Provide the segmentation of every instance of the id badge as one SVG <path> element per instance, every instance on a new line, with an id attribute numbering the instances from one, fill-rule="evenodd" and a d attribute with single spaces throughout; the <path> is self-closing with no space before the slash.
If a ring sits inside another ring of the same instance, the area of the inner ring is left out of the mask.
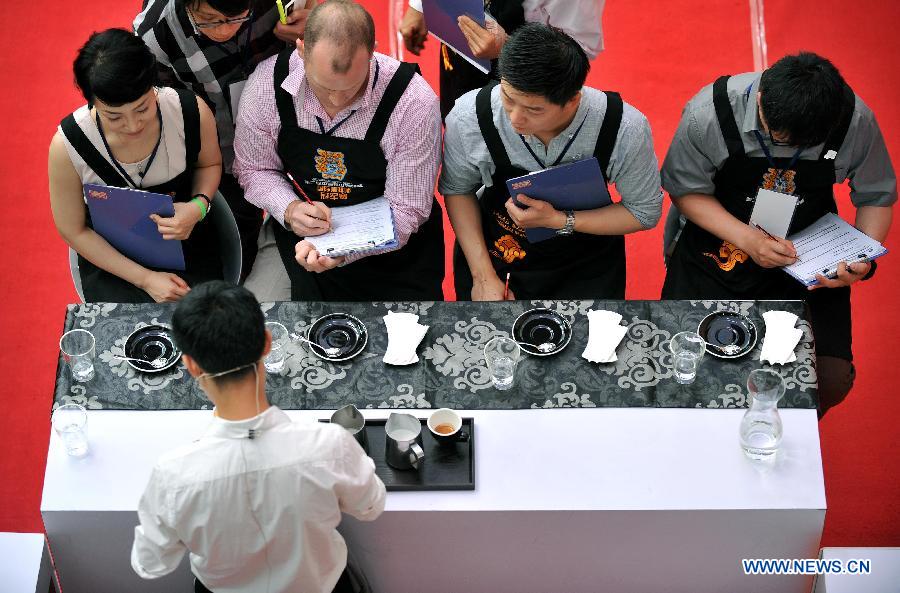
<path id="1" fill-rule="evenodd" d="M 798 202 L 798 196 L 765 189 L 759 189 L 750 218 L 751 223 L 763 229 L 769 234 L 783 239 L 787 236 Z"/>
<path id="2" fill-rule="evenodd" d="M 230 84 L 228 88 L 232 114 L 233 119 L 236 119 L 242 94 L 247 81 L 246 80 L 242 80 Z"/>

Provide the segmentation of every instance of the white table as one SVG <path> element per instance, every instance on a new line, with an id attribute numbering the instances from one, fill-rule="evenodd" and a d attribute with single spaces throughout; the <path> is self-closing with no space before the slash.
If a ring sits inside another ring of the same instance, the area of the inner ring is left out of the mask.
<path id="1" fill-rule="evenodd" d="M 50 559 L 43 534 L 1 532 L 0 537 L 0 590 L 4 593 L 47 593 L 50 589 L 52 574 Z"/>
<path id="2" fill-rule="evenodd" d="M 849 572 L 845 574 L 821 574 L 816 577 L 814 593 L 900 593 L 900 548 L 874 548 L 828 547 L 822 549 L 819 557 L 824 560 L 840 560 L 844 569 Z M 869 561 L 869 571 L 862 572 L 860 564 L 850 565 L 850 561 Z"/>
<path id="3" fill-rule="evenodd" d="M 740 563 L 741 558 L 813 558 L 817 554 L 826 509 L 816 410 L 782 410 L 785 436 L 776 464 L 762 465 L 746 460 L 737 442 L 741 410 L 607 408 L 560 410 L 462 411 L 476 420 L 476 491 L 389 492 L 385 513 L 373 524 L 344 519 L 342 531 L 377 593 L 507 592 L 684 591 L 809 592 L 812 578 L 802 576 L 744 576 Z M 179 571 L 162 582 L 143 582 L 131 572 L 129 558 L 138 501 L 154 461 L 163 452 L 199 436 L 208 420 L 209 411 L 90 411 L 90 455 L 82 460 L 68 458 L 55 435 L 51 436 L 41 509 L 62 586 L 75 591 L 160 591 L 186 587 L 190 580 L 186 560 Z M 290 411 L 292 418 L 307 421 L 328 417 L 329 411 Z M 365 410 L 367 418 L 386 418 L 388 410 Z"/>

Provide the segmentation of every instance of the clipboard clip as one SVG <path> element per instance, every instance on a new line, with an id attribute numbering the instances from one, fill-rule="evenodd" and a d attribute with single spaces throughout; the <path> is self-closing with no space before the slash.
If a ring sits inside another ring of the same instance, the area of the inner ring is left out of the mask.
<path id="1" fill-rule="evenodd" d="M 829 279 L 835 279 L 837 276 L 837 268 L 826 268 L 821 271 L 822 275 Z M 859 253 L 854 260 L 844 262 L 847 264 L 861 263 L 870 261 L 867 255 L 863 253 Z"/>
<path id="2" fill-rule="evenodd" d="M 374 240 L 370 240 L 366 242 L 368 247 L 365 249 L 353 248 L 343 249 L 339 249 L 334 247 L 330 247 L 325 250 L 326 254 L 330 254 L 334 252 L 339 251 L 343 254 L 350 254 L 377 248 L 377 244 Z"/>

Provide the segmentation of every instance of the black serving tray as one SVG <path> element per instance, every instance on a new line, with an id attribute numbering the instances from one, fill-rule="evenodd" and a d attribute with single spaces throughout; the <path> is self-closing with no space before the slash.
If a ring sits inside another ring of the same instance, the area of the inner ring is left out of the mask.
<path id="1" fill-rule="evenodd" d="M 425 454 L 424 465 L 418 470 L 398 470 L 388 465 L 385 459 L 385 429 L 386 419 L 366 419 L 366 426 L 369 454 L 374 461 L 376 474 L 382 479 L 388 491 L 470 490 L 475 490 L 474 431 L 474 419 L 470 417 L 462 417 L 462 430 L 469 434 L 468 442 L 458 442 L 453 446 L 442 446 L 437 443 L 426 425 L 427 419 L 419 419 L 422 426 L 422 447 Z"/>

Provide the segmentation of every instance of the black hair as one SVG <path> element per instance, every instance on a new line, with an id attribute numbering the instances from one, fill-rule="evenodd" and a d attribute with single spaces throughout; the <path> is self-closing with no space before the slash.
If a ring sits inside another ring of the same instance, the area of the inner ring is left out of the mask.
<path id="1" fill-rule="evenodd" d="M 265 320 L 259 304 L 254 295 L 245 288 L 217 280 L 197 285 L 179 301 L 172 319 L 172 333 L 176 344 L 183 352 L 193 358 L 205 372 L 213 374 L 257 362 L 262 356 L 265 346 Z M 252 367 L 248 366 L 242 370 L 214 379 L 220 383 L 242 378 L 253 372 Z"/>
<path id="2" fill-rule="evenodd" d="M 501 50 L 498 70 L 501 79 L 522 93 L 542 96 L 551 103 L 562 106 L 572 99 L 583 87 L 590 67 L 589 59 L 579 44 L 572 37 L 557 29 L 540 23 L 528 23 L 517 29 L 508 39 Z"/>
<path id="3" fill-rule="evenodd" d="M 235 17 L 245 12 L 250 9 L 250 0 L 205 0 L 208 5 L 213 9 L 221 13 L 227 17 Z M 189 7 L 193 10 L 198 8 L 200 4 L 203 0 L 178 0 L 179 4 L 184 7 Z"/>
<path id="4" fill-rule="evenodd" d="M 352 59 L 359 47 L 365 47 L 370 54 L 375 50 L 375 26 L 371 15 L 359 4 L 350 0 L 329 0 L 316 6 L 310 13 L 304 29 L 304 51 L 309 52 L 320 39 L 328 39 L 343 50 L 338 55 L 332 56 L 332 69 L 339 74 L 349 70 Z"/>
<path id="5" fill-rule="evenodd" d="M 796 146 L 813 146 L 823 142 L 846 114 L 846 110 L 853 108 L 852 93 L 836 67 L 827 59 L 810 52 L 802 52 L 796 55 L 785 56 L 762 73 L 759 87 L 761 111 L 770 131 L 787 135 L 787 141 Z"/>
<path id="6" fill-rule="evenodd" d="M 143 40 L 127 30 L 117 28 L 93 33 L 85 44 L 79 50 L 73 65 L 75 82 L 90 106 L 97 99 L 111 106 L 117 106 L 136 101 L 148 92 L 157 81 L 156 59 Z"/>

